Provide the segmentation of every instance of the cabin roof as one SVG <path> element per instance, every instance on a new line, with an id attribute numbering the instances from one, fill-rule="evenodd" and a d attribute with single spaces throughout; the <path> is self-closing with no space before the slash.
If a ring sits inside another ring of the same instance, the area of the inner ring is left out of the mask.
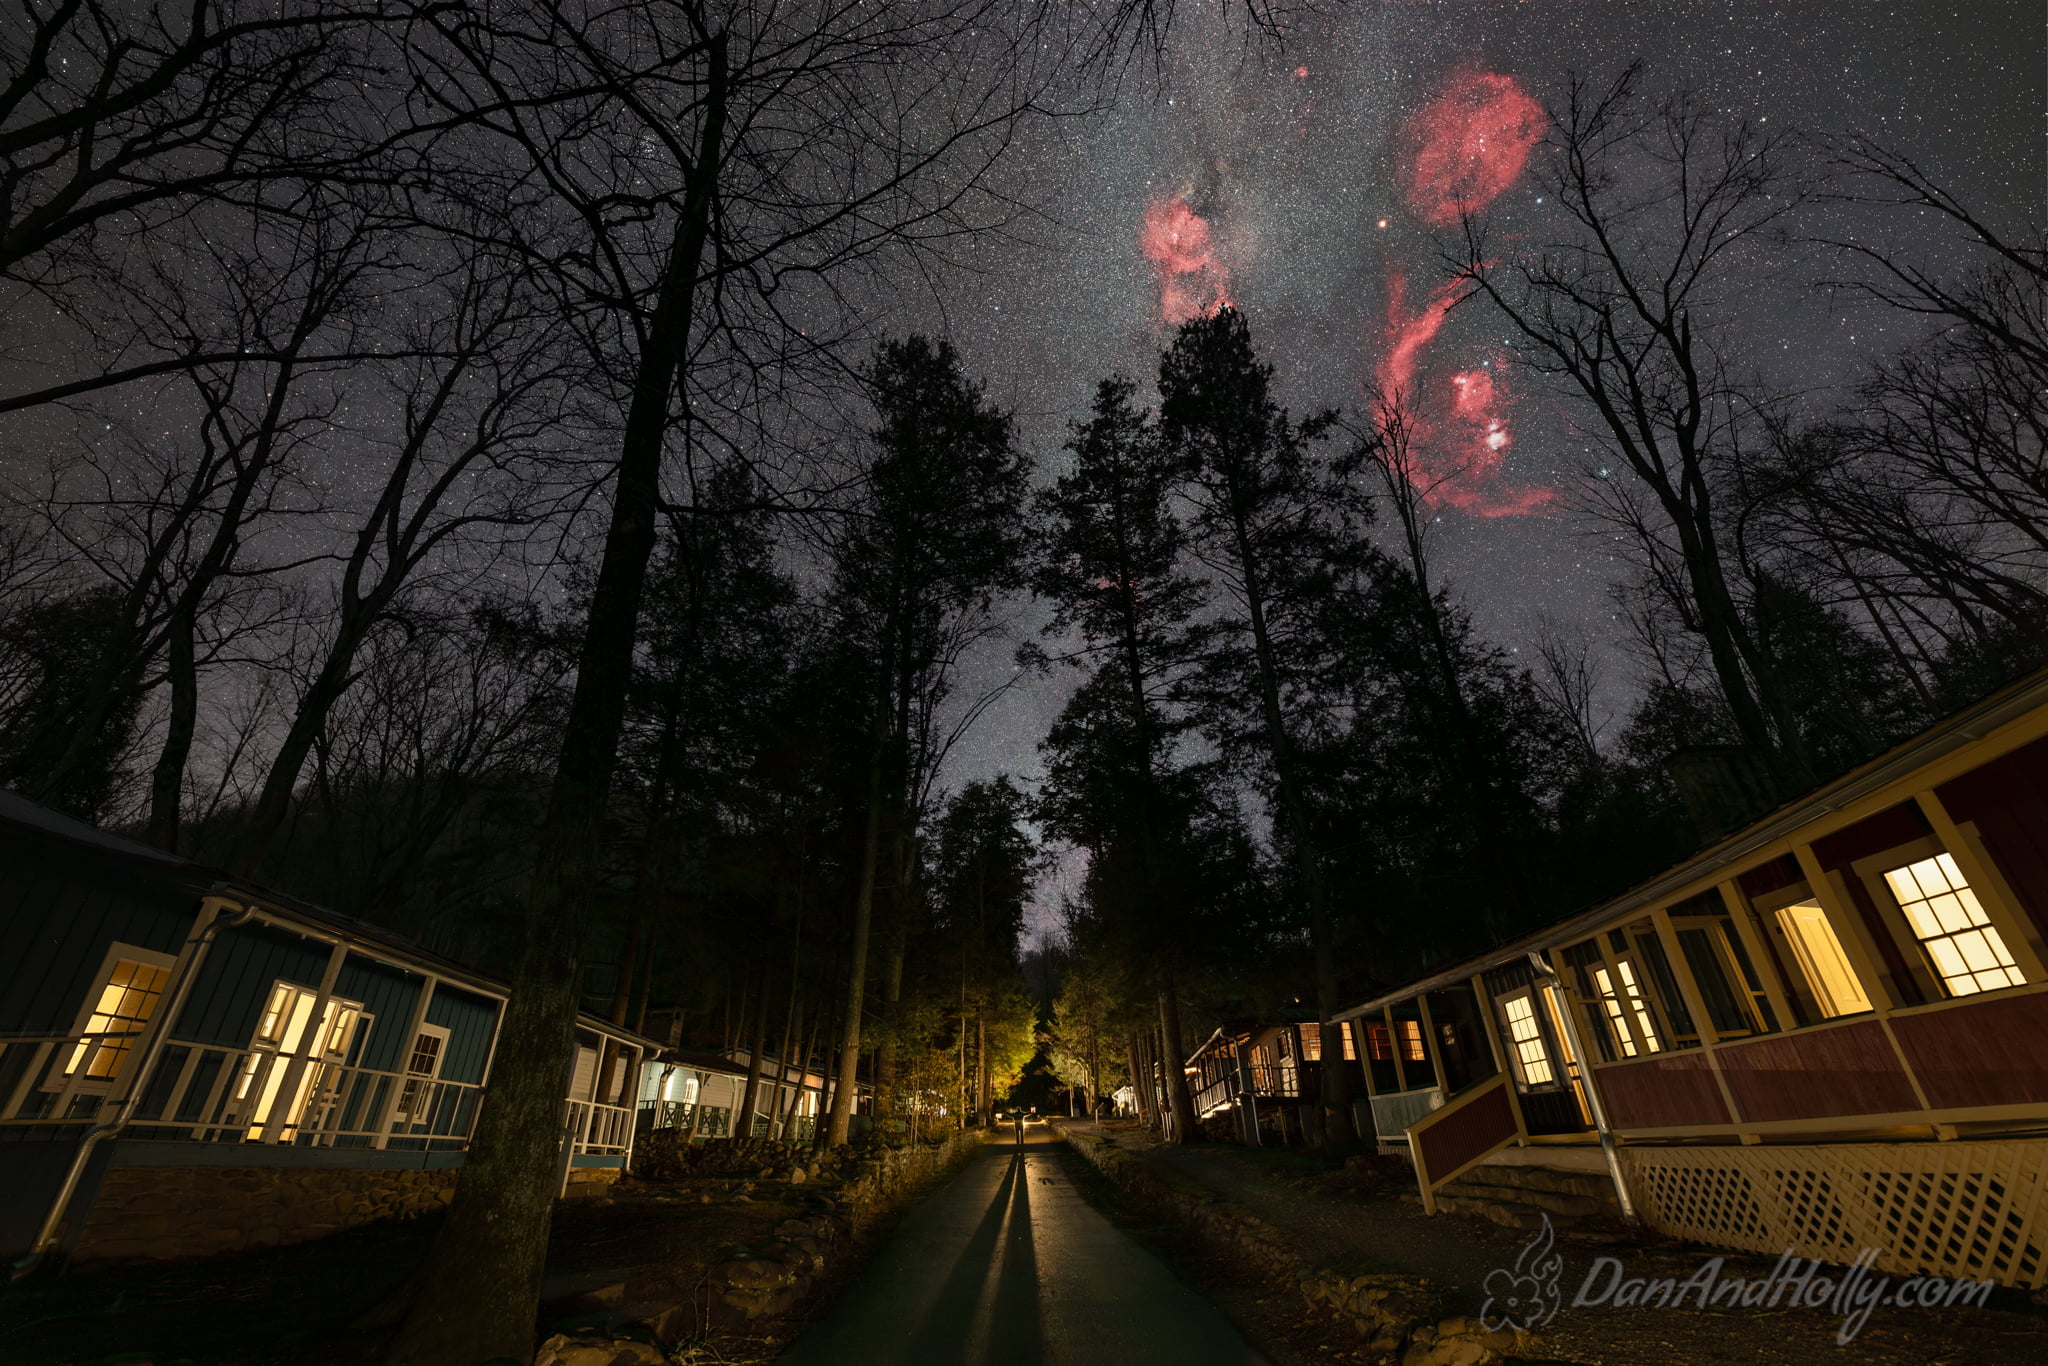
<path id="1" fill-rule="evenodd" d="M 508 991 L 506 982 L 423 947 L 406 936 L 372 923 L 230 875 L 223 870 L 171 853 L 58 813 L 6 789 L 0 789 L 0 827 L 12 827 L 44 845 L 91 852 L 94 856 L 113 859 L 144 878 L 159 880 L 182 892 L 258 902 L 263 914 L 337 935 L 347 941 L 500 998 Z M 586 1012 L 579 1012 L 579 1027 L 641 1044 L 651 1056 L 662 1044 Z"/>
<path id="2" fill-rule="evenodd" d="M 1808 824 L 1877 791 L 2048 704 L 2048 668 L 2005 687 L 1945 718 L 1872 760 L 1781 805 L 1754 822 L 1614 898 L 1336 1014 L 1336 1022 L 1356 1019 L 1415 996 L 1462 982 L 1483 971 L 1535 951 L 1590 934 L 1611 921 L 1647 909 L 1703 877 L 1738 864 Z"/>

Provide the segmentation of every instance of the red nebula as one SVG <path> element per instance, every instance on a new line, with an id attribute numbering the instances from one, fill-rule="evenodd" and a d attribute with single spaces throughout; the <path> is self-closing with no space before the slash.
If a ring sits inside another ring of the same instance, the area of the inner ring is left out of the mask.
<path id="1" fill-rule="evenodd" d="M 1410 169 L 1409 194 L 1411 206 L 1427 223 L 1442 227 L 1455 226 L 1465 214 L 1483 209 L 1520 179 L 1532 151 L 1543 137 L 1547 119 L 1541 106 L 1508 75 L 1473 73 L 1454 78 L 1444 91 L 1417 113 L 1408 130 L 1415 149 Z"/>
<path id="2" fill-rule="evenodd" d="M 1459 296 L 1456 281 L 1439 286 L 1413 315 L 1406 311 L 1406 278 L 1397 271 L 1389 276 L 1389 348 L 1375 371 L 1380 390 L 1400 411 L 1409 432 L 1411 472 L 1427 501 L 1484 517 L 1526 515 L 1556 497 L 1554 489 L 1504 486 L 1500 481 L 1512 437 L 1507 417 L 1508 389 L 1502 374 L 1506 363 L 1498 357 L 1480 369 L 1455 373 L 1449 379 L 1448 404 L 1433 401 L 1442 389 L 1416 386 L 1420 352 L 1436 337 Z"/>
<path id="3" fill-rule="evenodd" d="M 1139 237 L 1142 254 L 1158 268 L 1161 294 L 1161 314 L 1166 322 L 1176 326 L 1194 317 L 1211 315 L 1230 304 L 1229 273 L 1217 252 L 1210 224 L 1179 198 L 1160 198 L 1148 207 Z"/>

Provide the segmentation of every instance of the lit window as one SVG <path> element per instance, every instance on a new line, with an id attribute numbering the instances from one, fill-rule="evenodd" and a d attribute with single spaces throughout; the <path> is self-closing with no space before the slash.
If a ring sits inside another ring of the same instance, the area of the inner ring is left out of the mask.
<path id="1" fill-rule="evenodd" d="M 1595 967 L 1591 974 L 1615 1036 L 1625 1057 L 1635 1057 L 1641 1049 L 1656 1053 L 1661 1047 L 1652 1018 L 1635 976 L 1632 964 L 1625 959 L 1616 961 L 1621 985 L 1618 991 L 1605 966 Z M 1633 1036 L 1628 1025 L 1634 1025 Z"/>
<path id="2" fill-rule="evenodd" d="M 1871 1010 L 1871 1003 L 1850 965 L 1839 940 L 1818 901 L 1811 899 L 1779 909 L 1775 916 L 1795 955 L 1820 1014 L 1829 1018 Z"/>
<path id="3" fill-rule="evenodd" d="M 2025 978 L 1950 854 L 1946 853 L 1885 873 L 1885 879 L 1951 995 L 1959 996 L 2024 984 Z"/>
<path id="4" fill-rule="evenodd" d="M 1526 992 L 1503 1002 L 1511 1043 L 1522 1079 L 1526 1085 L 1542 1085 L 1551 1083 L 1555 1077 L 1535 1012 L 1532 996 Z"/>
<path id="5" fill-rule="evenodd" d="M 168 969 L 132 959 L 117 959 L 98 995 L 92 1011 L 81 1033 L 86 1036 L 73 1050 L 63 1072 L 68 1077 L 84 1062 L 85 1078 L 109 1082 L 117 1077 L 131 1048 L 154 1015 L 169 976 Z"/>

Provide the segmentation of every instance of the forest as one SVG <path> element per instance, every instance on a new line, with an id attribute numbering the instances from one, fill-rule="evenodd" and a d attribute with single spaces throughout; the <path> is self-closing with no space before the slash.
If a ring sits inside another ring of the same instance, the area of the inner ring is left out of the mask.
<path id="1" fill-rule="evenodd" d="M 1894 145 L 1746 125 L 1636 67 L 1560 88 L 1529 175 L 1559 208 L 1554 241 L 1500 236 L 1474 211 L 1437 241 L 1441 284 L 1503 328 L 1524 383 L 1557 394 L 1591 458 L 1556 514 L 1613 548 L 1617 649 L 1556 626 L 1520 655 L 1491 642 L 1440 553 L 1448 468 L 1409 391 L 1378 383 L 1285 406 L 1251 305 L 1157 326 L 1156 370 L 1104 376 L 1057 449 L 1032 449 L 985 381 L 1004 362 L 893 324 L 889 307 L 1020 213 L 1003 160 L 1035 122 L 1087 112 L 1157 17 L 1151 5 L 632 6 L 192 5 L 188 17 L 79 0 L 14 14 L 0 129 L 0 262 L 10 317 L 0 416 L 0 783 L 29 800 L 395 930 L 515 983 L 504 1065 L 464 1197 L 522 1209 L 555 1078 L 519 1079 L 586 1010 L 694 1043 L 866 1073 L 882 1139 L 980 1120 L 1032 1065 L 1081 1107 L 1157 1068 L 1191 1133 L 1177 1060 L 1221 1022 L 1298 1006 L 1307 1020 L 1616 893 L 1771 806 L 1867 760 L 2048 659 L 2048 258 L 2039 229 L 1982 217 Z M 1897 342 L 1840 393 L 1798 393 L 1746 331 L 1746 297 L 1825 286 L 1890 319 Z M 948 759 L 1023 686 L 1065 699 L 1028 772 L 959 782 Z M 1912 219 L 1924 257 L 1827 234 L 1831 203 Z M 816 1142 L 842 1146 L 857 1129 L 845 1086 Z M 986 689 L 970 662 L 1014 655 L 1014 682 Z M 1353 1138 L 1333 1097 L 1324 1141 Z"/>

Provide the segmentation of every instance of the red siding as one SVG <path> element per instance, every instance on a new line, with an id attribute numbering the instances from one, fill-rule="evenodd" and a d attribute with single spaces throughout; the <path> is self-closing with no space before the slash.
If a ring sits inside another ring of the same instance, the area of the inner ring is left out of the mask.
<path id="1" fill-rule="evenodd" d="M 1440 1181 L 1447 1175 L 1515 1135 L 1516 1123 L 1505 1083 L 1457 1111 L 1415 1133 L 1414 1140 L 1431 1182 Z"/>
<path id="2" fill-rule="evenodd" d="M 1788 854 L 1745 871 L 1736 879 L 1743 893 L 1753 899 L 1802 883 L 1805 877 L 1795 857 Z"/>
<path id="3" fill-rule="evenodd" d="M 1878 1020 L 1870 1020 L 1810 1033 L 1801 1033 L 1720 1048 L 1715 1055 L 1742 1118 L 1752 1122 L 1809 1119 L 1917 1110 L 1920 1103 Z"/>
<path id="4" fill-rule="evenodd" d="M 1896 1017 L 1891 1021 L 1895 1035 L 1932 1107 L 1951 1108 L 2048 1102 L 2048 995 L 2034 994 L 2019 996 L 1995 996 L 1935 1013 Z"/>
<path id="5" fill-rule="evenodd" d="M 1814 842 L 1813 849 L 1817 859 L 1824 867 L 1845 869 L 1858 859 L 1932 835 L 1932 830 L 1916 804 L 1908 800 Z"/>
<path id="6" fill-rule="evenodd" d="M 2048 738 L 2023 747 L 1938 788 L 1937 794 L 1953 821 L 1974 823 L 1989 854 L 2041 933 L 2048 936 L 2048 750 Z"/>
<path id="7" fill-rule="evenodd" d="M 1727 1124 L 1732 1120 L 1702 1052 L 1692 1051 L 1595 1069 L 1595 1079 L 1613 1127 L 1621 1129 Z"/>
<path id="8" fill-rule="evenodd" d="M 1900 1005 L 1922 1004 L 1925 995 L 1866 886 L 1850 867 L 1858 859 L 1930 836 L 1933 832 L 1916 804 L 1908 800 L 1813 843 L 1814 855 L 1823 868 L 1838 872 L 1880 955 L 1890 990 Z"/>

